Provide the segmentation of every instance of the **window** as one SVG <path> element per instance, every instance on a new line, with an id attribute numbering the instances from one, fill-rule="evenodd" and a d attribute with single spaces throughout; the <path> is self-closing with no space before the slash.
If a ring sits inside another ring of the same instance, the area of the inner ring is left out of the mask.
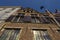
<path id="1" fill-rule="evenodd" d="M 26 14 L 22 13 L 18 13 L 19 19 L 19 21 L 17 21 L 23 23 L 24 21 L 24 15 Z"/>
<path id="2" fill-rule="evenodd" d="M 19 20 L 19 22 L 23 23 L 24 21 L 24 16 L 21 16 Z"/>
<path id="3" fill-rule="evenodd" d="M 47 16 L 43 16 L 42 18 L 41 16 L 41 22 L 44 23 L 48 23 L 46 24 L 50 23 L 54 23 L 54 20 L 51 18 Z"/>
<path id="4" fill-rule="evenodd" d="M 39 17 L 36 17 L 35 19 L 36 23 L 40 23 Z"/>
<path id="5" fill-rule="evenodd" d="M 41 23 L 44 23 L 45 21 L 43 18 L 43 17 L 38 18 L 40 19 Z"/>
<path id="6" fill-rule="evenodd" d="M 10 22 L 15 16 L 11 15 L 6 21 L 6 22 Z"/>
<path id="7" fill-rule="evenodd" d="M 0 40 L 19 40 L 18 33 L 19 35 L 20 29 L 12 29 L 6 28 L 8 29 L 5 29 L 0 37 Z"/>
<path id="8" fill-rule="evenodd" d="M 46 18 L 45 21 L 47 23 L 53 23 L 53 19 L 49 17 L 44 17 Z"/>
<path id="9" fill-rule="evenodd" d="M 31 17 L 31 23 L 36 23 L 35 18 L 36 17 Z"/>
<path id="10" fill-rule="evenodd" d="M 26 14 L 23 13 L 18 13 L 18 16 L 22 17 Z"/>
<path id="11" fill-rule="evenodd" d="M 31 22 L 34 23 L 40 23 L 39 16 L 38 18 L 37 14 L 31 14 Z"/>
<path id="12" fill-rule="evenodd" d="M 16 16 L 13 20 L 13 22 L 17 22 L 17 21 L 19 17 L 20 16 Z"/>
<path id="13" fill-rule="evenodd" d="M 48 30 L 44 30 L 34 29 L 33 32 L 34 36 L 34 40 L 51 40 L 49 35 L 47 31 Z"/>
<path id="14" fill-rule="evenodd" d="M 60 30 L 57 31 L 60 33 Z"/>
<path id="15" fill-rule="evenodd" d="M 55 31 L 58 32 L 60 33 L 60 30 Z"/>
<path id="16" fill-rule="evenodd" d="M 32 17 L 31 20 L 32 23 L 40 23 L 39 17 Z"/>
<path id="17" fill-rule="evenodd" d="M 24 16 L 24 22 L 30 23 L 31 21 L 31 17 L 29 16 Z"/>
<path id="18" fill-rule="evenodd" d="M 31 14 L 31 17 L 38 17 L 37 14 Z"/>
<path id="19" fill-rule="evenodd" d="M 22 22 L 24 17 L 24 13 L 18 13 L 18 15 L 14 17 L 12 22 Z"/>
<path id="20" fill-rule="evenodd" d="M 56 17 L 55 19 L 60 23 L 60 17 Z"/>

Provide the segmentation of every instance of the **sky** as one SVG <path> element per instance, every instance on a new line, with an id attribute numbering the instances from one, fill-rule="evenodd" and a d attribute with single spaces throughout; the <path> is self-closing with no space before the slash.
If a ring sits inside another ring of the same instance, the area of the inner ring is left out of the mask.
<path id="1" fill-rule="evenodd" d="M 40 7 L 41 6 L 43 6 L 47 9 L 52 12 L 55 12 L 55 8 L 56 9 L 60 10 L 60 0 L 0 0 L 0 6 L 17 6 L 28 7 L 32 8 L 40 12 L 43 12 L 45 10 L 41 10 Z"/>

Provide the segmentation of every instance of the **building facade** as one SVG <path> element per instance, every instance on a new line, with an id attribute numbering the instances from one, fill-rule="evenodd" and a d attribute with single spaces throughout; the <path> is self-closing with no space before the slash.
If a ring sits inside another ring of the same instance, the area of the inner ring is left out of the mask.
<path id="1" fill-rule="evenodd" d="M 30 8 L 16 7 L 0 7 L 0 22 L 1 20 L 0 27 L 0 40 L 60 40 L 60 14 L 58 13 L 54 13 L 54 14 L 50 12 L 49 12 L 47 9 L 45 13 L 41 13 L 36 11 L 36 10 Z M 3 21 L 3 22 L 2 23 L 2 21 Z"/>

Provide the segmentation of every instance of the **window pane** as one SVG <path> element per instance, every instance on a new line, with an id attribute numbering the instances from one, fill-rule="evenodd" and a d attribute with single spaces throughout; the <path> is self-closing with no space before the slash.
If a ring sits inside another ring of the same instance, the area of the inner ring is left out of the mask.
<path id="1" fill-rule="evenodd" d="M 56 19 L 60 24 L 60 17 L 56 17 Z"/>
<path id="2" fill-rule="evenodd" d="M 49 36 L 47 31 L 43 30 L 33 30 L 34 38 L 34 40 L 51 40 Z"/>
<path id="3" fill-rule="evenodd" d="M 39 31 L 33 31 L 34 35 L 34 40 L 42 40 L 41 35 Z"/>
<path id="4" fill-rule="evenodd" d="M 18 29 L 5 29 L 1 36 L 0 35 L 0 40 L 18 40 L 17 37 L 18 39 L 18 34 L 20 30 Z"/>
<path id="5" fill-rule="evenodd" d="M 22 13 L 18 13 L 18 16 L 24 16 L 26 14 Z"/>
<path id="6" fill-rule="evenodd" d="M 34 16 L 33 19 L 31 16 L 31 21 L 32 23 L 36 23 Z"/>
<path id="7" fill-rule="evenodd" d="M 22 17 L 20 17 L 19 22 L 22 22 L 20 23 L 24 22 L 24 16 Z"/>
<path id="8" fill-rule="evenodd" d="M 24 16 L 24 22 L 31 22 L 31 17 L 29 16 Z"/>
<path id="9" fill-rule="evenodd" d="M 40 23 L 40 21 L 38 17 L 35 18 L 36 23 Z"/>
<path id="10" fill-rule="evenodd" d="M 45 21 L 43 17 L 40 17 L 41 23 L 45 23 Z"/>
<path id="11" fill-rule="evenodd" d="M 22 13 L 19 13 L 18 16 L 20 17 L 18 22 L 19 22 L 23 23 L 24 21 L 24 15 L 26 14 Z"/>
<path id="12" fill-rule="evenodd" d="M 31 14 L 31 17 L 38 17 L 37 14 Z"/>
<path id="13" fill-rule="evenodd" d="M 10 16 L 6 21 L 6 22 L 10 22 L 15 16 Z"/>
<path id="14" fill-rule="evenodd" d="M 41 17 L 42 21 L 41 19 L 42 23 L 54 23 L 53 19 L 52 19 L 49 17 Z"/>
<path id="15" fill-rule="evenodd" d="M 13 22 L 17 22 L 17 21 L 19 17 L 17 16 L 16 16 L 13 21 Z"/>
<path id="16" fill-rule="evenodd" d="M 60 30 L 58 30 L 56 31 L 60 33 Z"/>
<path id="17" fill-rule="evenodd" d="M 45 18 L 46 23 L 54 23 L 52 22 L 53 20 L 49 17 L 45 17 L 46 19 Z"/>
<path id="18" fill-rule="evenodd" d="M 50 40 L 50 38 L 47 32 L 48 31 L 41 31 L 42 36 L 44 40 Z"/>

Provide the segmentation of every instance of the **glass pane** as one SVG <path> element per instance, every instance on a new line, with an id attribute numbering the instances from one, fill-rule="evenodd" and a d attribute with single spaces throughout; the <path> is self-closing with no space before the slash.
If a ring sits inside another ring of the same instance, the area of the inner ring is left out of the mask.
<path id="1" fill-rule="evenodd" d="M 31 17 L 38 17 L 37 14 L 31 14 Z"/>
<path id="2" fill-rule="evenodd" d="M 56 17 L 56 19 L 60 24 L 60 17 Z"/>
<path id="3" fill-rule="evenodd" d="M 24 22 L 31 22 L 31 17 L 29 16 L 24 16 Z"/>
<path id="4" fill-rule="evenodd" d="M 31 22 L 34 23 L 36 23 L 35 18 L 31 18 Z"/>
<path id="5" fill-rule="evenodd" d="M 40 22 L 39 18 L 35 18 L 36 22 L 36 23 L 40 23 Z"/>
<path id="6" fill-rule="evenodd" d="M 45 23 L 45 21 L 43 17 L 40 17 L 41 23 Z"/>
<path id="7" fill-rule="evenodd" d="M 20 17 L 19 22 L 23 23 L 24 21 L 24 17 Z"/>
<path id="8" fill-rule="evenodd" d="M 41 35 L 39 31 L 33 31 L 34 35 L 34 40 L 42 40 Z"/>
<path id="9" fill-rule="evenodd" d="M 10 16 L 6 21 L 6 22 L 10 22 L 15 16 Z"/>
<path id="10" fill-rule="evenodd" d="M 47 31 L 39 30 L 33 30 L 34 38 L 34 40 L 51 40 L 49 36 Z"/>
<path id="11" fill-rule="evenodd" d="M 26 14 L 22 13 L 18 13 L 18 16 L 24 16 Z"/>
<path id="12" fill-rule="evenodd" d="M 14 20 L 13 21 L 13 22 L 17 22 L 17 21 L 19 17 L 17 15 Z"/>
<path id="13" fill-rule="evenodd" d="M 46 18 L 46 22 L 49 23 L 54 23 L 52 22 L 50 17 L 44 17 Z"/>
<path id="14" fill-rule="evenodd" d="M 60 30 L 58 30 L 56 31 L 60 33 Z"/>
<path id="15" fill-rule="evenodd" d="M 12 29 L 14 30 L 9 29 L 8 30 L 4 30 L 4 31 L 0 37 L 0 40 L 19 40 L 17 39 L 18 35 L 18 34 L 20 30 L 16 30 Z"/>
<path id="16" fill-rule="evenodd" d="M 50 38 L 47 32 L 48 31 L 41 31 L 42 36 L 44 40 L 50 40 Z"/>
<path id="17" fill-rule="evenodd" d="M 49 17 L 41 17 L 42 21 L 41 19 L 42 23 L 53 23 L 54 21 Z"/>

